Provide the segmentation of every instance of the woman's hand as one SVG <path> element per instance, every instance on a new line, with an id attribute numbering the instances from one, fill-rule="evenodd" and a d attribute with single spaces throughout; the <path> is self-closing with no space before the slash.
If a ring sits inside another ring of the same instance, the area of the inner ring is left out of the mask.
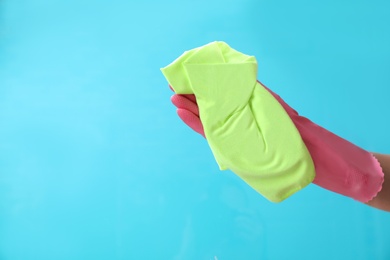
<path id="1" fill-rule="evenodd" d="M 371 206 L 380 209 L 390 212 L 390 171 L 390 155 L 374 154 L 381 165 L 385 176 L 385 181 L 380 192 L 371 200 L 367 202 L 367 196 L 352 193 L 356 187 L 363 185 L 372 186 L 365 189 L 379 190 L 376 188 L 383 180 L 377 168 L 376 172 L 369 172 L 377 166 L 372 166 L 372 162 L 368 162 L 367 170 L 364 165 L 356 168 L 347 167 L 350 165 L 355 165 L 354 156 L 350 156 L 349 152 L 356 153 L 356 161 L 360 161 L 359 157 L 361 154 L 363 159 L 369 159 L 369 155 L 362 155 L 365 151 L 310 121 L 309 119 L 302 117 L 276 94 L 264 86 L 283 107 L 293 121 L 300 133 L 311 155 L 316 166 L 316 177 L 314 183 L 324 188 L 340 194 L 354 198 Z M 177 114 L 191 129 L 205 137 L 203 126 L 199 114 L 199 109 L 194 95 L 188 95 L 174 94 L 171 99 L 172 103 L 177 107 Z M 340 159 L 341 162 L 339 167 L 332 166 L 332 164 L 338 164 L 332 159 Z M 363 188 L 361 192 L 364 193 L 367 191 Z"/>

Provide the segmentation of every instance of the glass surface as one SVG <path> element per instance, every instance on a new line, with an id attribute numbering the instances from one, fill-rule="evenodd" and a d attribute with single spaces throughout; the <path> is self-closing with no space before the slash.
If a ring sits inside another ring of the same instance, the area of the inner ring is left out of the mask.
<path id="1" fill-rule="evenodd" d="M 256 0 L 142 1 L 25 1 L 2 0 L 0 7 L 0 260 L 121 259 L 188 259 L 192 260 L 291 259 L 309 260 L 350 259 L 390 259 L 390 215 L 341 196 L 311 185 L 280 204 L 274 204 L 266 200 L 230 172 L 220 172 L 205 139 L 193 132 L 181 122 L 169 100 L 172 93 L 159 69 L 172 61 L 186 50 L 217 40 L 225 41 L 239 51 L 256 56 L 259 64 L 259 79 L 283 98 L 301 114 L 339 135 L 370 151 L 390 153 L 389 127 L 390 1 L 260 1 Z"/>

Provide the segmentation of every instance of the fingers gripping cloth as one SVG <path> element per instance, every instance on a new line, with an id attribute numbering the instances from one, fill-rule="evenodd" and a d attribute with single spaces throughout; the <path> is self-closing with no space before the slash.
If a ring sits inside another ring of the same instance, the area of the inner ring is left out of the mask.
<path id="1" fill-rule="evenodd" d="M 161 70 L 175 92 L 179 94 L 194 94 L 199 108 L 199 116 L 203 126 L 203 131 L 216 160 L 221 170 L 231 169 L 255 190 L 271 201 L 280 202 L 312 182 L 315 176 L 313 161 L 296 127 L 283 107 L 266 89 L 257 82 L 257 62 L 253 56 L 248 56 L 234 50 L 222 42 L 215 42 L 186 52 L 171 64 Z M 182 116 L 194 116 L 192 124 L 196 126 L 196 113 L 187 114 L 183 109 Z"/>
<path id="2" fill-rule="evenodd" d="M 173 96 L 172 95 L 171 102 L 177 106 L 177 112 L 180 118 L 195 131 L 202 135 L 204 138 L 205 136 L 203 126 L 199 118 L 199 110 L 197 105 L 195 96 L 193 94 L 187 95 L 177 95 L 177 94 Z"/>

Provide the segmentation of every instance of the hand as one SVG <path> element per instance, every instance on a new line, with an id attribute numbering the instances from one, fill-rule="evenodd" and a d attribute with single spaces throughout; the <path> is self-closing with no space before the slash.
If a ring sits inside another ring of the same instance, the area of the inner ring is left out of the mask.
<path id="1" fill-rule="evenodd" d="M 316 175 L 313 183 L 332 191 L 355 199 L 365 203 L 373 199 L 381 189 L 383 181 L 383 173 L 378 162 L 372 154 L 362 149 L 342 138 L 317 125 L 308 119 L 301 116 L 276 94 L 259 82 L 263 87 L 269 91 L 285 110 L 295 125 L 309 151 L 315 165 Z M 199 109 L 194 95 L 184 95 L 174 94 L 171 99 L 172 103 L 178 108 L 177 112 L 180 118 L 190 127 L 195 131 L 205 137 L 202 123 L 199 114 Z"/>

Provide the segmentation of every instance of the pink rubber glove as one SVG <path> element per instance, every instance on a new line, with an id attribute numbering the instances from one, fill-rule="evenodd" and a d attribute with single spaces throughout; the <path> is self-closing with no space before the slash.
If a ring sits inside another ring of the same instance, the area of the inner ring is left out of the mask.
<path id="1" fill-rule="evenodd" d="M 382 188 L 384 177 L 380 164 L 372 154 L 364 150 L 342 138 L 317 125 L 306 118 L 301 116 L 293 109 L 289 106 L 276 94 L 262 84 L 278 101 L 286 111 L 299 131 L 303 140 L 309 151 L 313 160 L 315 166 L 316 176 L 313 183 L 331 191 L 344 195 L 365 203 L 373 199 Z M 202 123 L 199 117 L 199 112 L 195 96 L 193 95 L 182 95 L 174 94 L 171 99 L 172 103 L 178 108 L 177 113 L 182 120 L 195 131 L 205 137 Z"/>
<path id="2" fill-rule="evenodd" d="M 200 134 L 204 137 L 205 137 L 205 133 L 204 132 L 202 123 L 199 117 L 199 109 L 197 105 L 195 95 L 191 94 L 183 95 L 185 94 L 176 94 L 171 97 L 172 104 L 173 103 L 177 108 L 177 113 L 180 118 L 189 126 L 196 132 Z"/>

